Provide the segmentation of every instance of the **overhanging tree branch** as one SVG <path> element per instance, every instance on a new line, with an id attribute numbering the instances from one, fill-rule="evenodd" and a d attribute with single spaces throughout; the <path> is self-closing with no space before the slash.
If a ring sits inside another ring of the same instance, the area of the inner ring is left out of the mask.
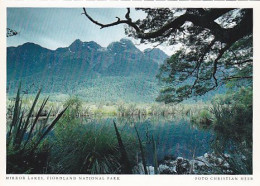
<path id="1" fill-rule="evenodd" d="M 225 52 L 226 51 L 229 49 L 232 44 L 229 44 L 227 45 L 223 48 L 220 50 L 218 57 L 214 60 L 213 67 L 213 71 L 212 76 L 215 82 L 215 87 L 219 86 L 218 85 L 218 81 L 216 77 L 217 67 L 218 69 L 217 65 L 218 67 L 218 62 Z"/>
<path id="2" fill-rule="evenodd" d="M 81 14 L 83 14 L 92 22 L 97 25 L 101 27 L 99 28 L 102 29 L 104 28 L 113 26 L 121 24 L 126 24 L 132 27 L 138 32 L 140 32 L 140 30 L 135 23 L 132 22 L 132 20 L 129 15 L 130 15 L 130 8 L 127 8 L 127 12 L 125 16 L 126 20 L 122 20 L 118 17 L 116 17 L 118 20 L 114 22 L 107 24 L 103 24 L 93 19 L 87 12 L 85 8 L 83 8 L 84 13 Z"/>
<path id="3" fill-rule="evenodd" d="M 160 72 L 158 76 L 167 86 L 162 90 L 158 100 L 168 102 L 179 102 L 194 95 L 202 95 L 214 89 L 222 84 L 223 76 L 225 80 L 234 79 L 249 79 L 251 75 L 252 53 L 253 14 L 252 9 L 205 9 L 201 8 L 185 9 L 152 9 L 146 8 L 141 10 L 147 14 L 146 18 L 138 20 L 134 22 L 130 17 L 130 9 L 128 8 L 124 19 L 117 18 L 117 21 L 107 24 L 100 23 L 87 14 L 86 8 L 83 14 L 92 22 L 102 28 L 123 24 L 129 25 L 125 30 L 127 35 L 141 40 L 141 43 L 159 43 L 166 42 L 171 45 L 175 45 L 181 43 L 183 48 L 178 51 L 162 65 Z"/>
<path id="4" fill-rule="evenodd" d="M 214 36 L 215 36 L 216 40 L 225 43 L 234 42 L 248 34 L 252 33 L 252 10 L 248 9 L 245 10 L 245 18 L 238 25 L 233 28 L 223 28 L 215 22 L 216 19 L 235 9 L 210 9 L 209 11 L 205 11 L 202 15 L 197 15 L 186 13 L 165 23 L 164 25 L 155 31 L 149 32 L 144 32 L 144 30 L 140 29 L 136 23 L 131 21 L 133 20 L 130 18 L 130 8 L 127 8 L 127 12 L 125 16 L 126 20 L 121 20 L 119 17 L 117 21 L 108 24 L 104 24 L 97 21 L 92 18 L 87 12 L 85 8 L 83 8 L 84 14 L 90 21 L 99 26 L 103 28 L 109 27 L 121 24 L 126 24 L 135 29 L 137 38 L 144 39 L 149 39 L 158 37 L 164 35 L 166 31 L 170 31 L 170 33 L 173 33 L 184 24 L 187 22 L 191 22 L 195 25 L 205 29 L 209 29 Z"/>

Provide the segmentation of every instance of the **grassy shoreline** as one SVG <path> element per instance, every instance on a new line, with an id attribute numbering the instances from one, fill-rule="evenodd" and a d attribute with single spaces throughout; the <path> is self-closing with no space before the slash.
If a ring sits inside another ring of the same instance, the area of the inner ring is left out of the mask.
<path id="1" fill-rule="evenodd" d="M 19 89 L 15 101 L 10 96 L 7 100 L 7 130 L 9 128 L 7 149 L 8 167 L 7 172 L 10 173 L 82 173 L 94 174 L 101 173 L 112 173 L 116 174 L 125 173 L 132 173 L 136 174 L 141 173 L 134 167 L 140 163 L 140 152 L 142 155 L 143 163 L 146 165 L 143 147 L 145 141 L 137 140 L 136 136 L 120 129 L 120 122 L 118 122 L 119 131 L 114 121 L 114 128 L 107 125 L 100 127 L 94 123 L 91 125 L 84 125 L 82 117 L 87 116 L 92 119 L 97 116 L 108 116 L 120 118 L 133 118 L 125 123 L 129 123 L 135 127 L 136 122 L 134 118 L 144 118 L 156 116 L 165 118 L 170 117 L 175 119 L 182 118 L 188 118 L 194 128 L 210 130 L 214 133 L 215 137 L 211 144 L 212 148 L 221 157 L 226 150 L 232 148 L 229 153 L 232 158 L 229 164 L 233 171 L 238 174 L 252 172 L 252 89 L 241 88 L 238 92 L 225 95 L 220 95 L 214 98 L 211 103 L 203 102 L 177 104 L 145 103 L 126 103 L 122 102 L 112 103 L 93 103 L 85 102 L 76 97 L 71 97 L 63 102 L 53 101 L 48 101 L 48 97 L 43 96 L 39 96 L 40 90 L 34 99 L 31 95 L 19 95 Z M 152 150 L 154 162 L 154 171 L 158 173 L 158 160 L 157 153 L 159 152 L 157 146 L 160 138 L 154 138 L 154 134 L 145 129 L 145 135 L 149 134 L 153 144 Z M 54 116 L 52 122 L 48 124 L 48 118 Z M 46 116 L 46 121 L 40 122 L 39 119 Z M 127 153 L 128 159 L 122 159 L 123 158 Z M 136 130 L 137 136 L 141 130 Z M 131 170 L 124 169 L 131 166 Z M 46 135 L 51 131 L 52 135 Z M 244 156 L 247 159 L 240 159 Z M 36 158 L 31 159 L 32 155 Z"/>
<path id="2" fill-rule="evenodd" d="M 46 105 L 45 109 L 42 114 L 42 117 L 46 116 L 49 110 L 52 109 L 52 117 L 58 114 L 60 110 L 64 109 L 64 103 L 67 102 L 75 103 L 79 103 L 79 106 L 77 116 L 94 116 L 98 115 L 105 116 L 119 116 L 123 117 L 132 116 L 156 116 L 158 115 L 165 116 L 169 115 L 178 117 L 183 116 L 190 116 L 196 114 L 200 110 L 208 109 L 211 104 L 202 102 L 193 103 L 171 104 L 166 105 L 166 104 L 154 102 L 155 103 L 126 103 L 121 101 L 117 102 L 98 103 L 94 103 L 83 101 L 76 97 L 72 96 L 64 101 L 58 101 L 50 100 Z M 22 98 L 24 110 L 28 110 L 33 101 L 33 95 L 27 95 Z M 8 96 L 6 101 L 7 109 L 7 116 L 12 112 L 10 112 L 14 105 L 14 101 L 12 97 Z M 44 96 L 39 97 L 39 102 L 42 102 Z"/>

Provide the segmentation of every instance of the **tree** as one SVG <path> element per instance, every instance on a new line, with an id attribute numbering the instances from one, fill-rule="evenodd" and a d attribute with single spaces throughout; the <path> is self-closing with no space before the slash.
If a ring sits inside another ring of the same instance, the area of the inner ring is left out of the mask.
<path id="1" fill-rule="evenodd" d="M 7 28 L 6 38 L 7 37 L 9 37 L 14 36 L 18 34 L 18 32 L 16 32 L 16 31 L 9 28 Z"/>
<path id="2" fill-rule="evenodd" d="M 102 29 L 108 27 L 126 23 L 125 31 L 128 36 L 139 39 L 141 43 L 166 43 L 173 46 L 181 46 L 161 67 L 158 77 L 164 83 L 164 87 L 161 91 L 157 99 L 159 101 L 163 101 L 167 103 L 182 101 L 193 96 L 203 95 L 208 92 L 215 89 L 229 81 L 238 80 L 245 80 L 252 81 L 253 50 L 252 46 L 253 20 L 253 13 L 252 9 L 205 9 L 201 8 L 185 9 L 177 9 L 161 8 L 153 9 L 147 8 L 137 9 L 145 12 L 147 16 L 143 19 L 139 19 L 133 22 L 130 16 L 130 8 L 127 8 L 127 12 L 124 20 L 117 17 L 117 21 L 107 24 L 100 23 L 92 18 L 87 12 L 83 7 L 83 14 L 92 22 L 97 25 Z"/>

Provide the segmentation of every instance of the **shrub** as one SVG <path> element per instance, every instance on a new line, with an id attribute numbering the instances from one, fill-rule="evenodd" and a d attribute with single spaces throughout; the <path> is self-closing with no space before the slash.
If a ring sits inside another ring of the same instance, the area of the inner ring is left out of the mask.
<path id="1" fill-rule="evenodd" d="M 212 112 L 214 115 L 214 121 L 213 128 L 216 133 L 221 133 L 222 137 L 226 139 L 230 139 L 234 141 L 247 143 L 248 147 L 252 147 L 252 120 L 253 116 L 252 97 L 252 88 L 245 88 L 243 87 L 239 90 L 234 93 L 230 93 L 224 96 L 219 96 L 215 98 L 212 102 Z"/>
<path id="2" fill-rule="evenodd" d="M 229 93 L 224 96 L 217 96 L 212 102 L 213 106 L 212 108 L 212 112 L 214 115 L 214 120 L 212 128 L 215 133 L 215 139 L 212 143 L 213 148 L 224 158 L 224 153 L 228 153 L 231 157 L 228 162 L 233 170 L 234 174 L 252 174 L 252 120 L 253 116 L 252 103 L 252 87 L 247 88 L 243 87 L 241 89 L 233 93 Z"/>
<path id="3" fill-rule="evenodd" d="M 68 113 L 64 116 L 75 118 L 73 117 L 77 117 L 80 116 L 83 111 L 81 110 L 83 110 L 82 107 L 82 101 L 77 97 L 72 97 L 68 99 L 67 100 L 64 105 L 66 108 L 69 104 L 70 107 L 67 109 L 66 113 Z"/>
<path id="4" fill-rule="evenodd" d="M 213 117 L 211 113 L 207 110 L 206 109 L 202 109 L 202 110 L 192 115 L 190 119 L 192 123 L 200 127 L 201 128 L 205 129 L 209 128 L 212 123 L 213 119 Z"/>

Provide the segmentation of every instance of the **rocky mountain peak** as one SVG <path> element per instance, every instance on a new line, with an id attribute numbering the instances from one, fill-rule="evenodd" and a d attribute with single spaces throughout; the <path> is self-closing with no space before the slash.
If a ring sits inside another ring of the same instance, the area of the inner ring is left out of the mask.
<path id="1" fill-rule="evenodd" d="M 101 48 L 101 46 L 95 42 L 94 41 L 86 42 L 82 42 L 81 40 L 77 39 L 68 47 L 70 51 L 76 52 L 81 50 L 83 49 L 90 50 L 94 50 L 92 49 L 96 50 L 100 48 Z"/>
<path id="2" fill-rule="evenodd" d="M 144 54 L 149 58 L 151 58 L 156 62 L 159 64 L 162 64 L 168 57 L 168 55 L 166 54 L 161 50 L 157 48 L 152 48 L 154 49 L 149 48 L 144 50 Z"/>

